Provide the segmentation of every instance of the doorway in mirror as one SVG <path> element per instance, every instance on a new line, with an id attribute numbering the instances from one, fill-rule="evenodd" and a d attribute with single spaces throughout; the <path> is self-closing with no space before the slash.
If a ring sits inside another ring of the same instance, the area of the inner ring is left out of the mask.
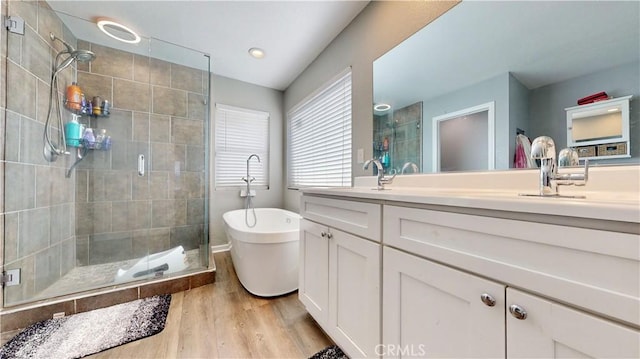
<path id="1" fill-rule="evenodd" d="M 491 170 L 495 168 L 494 149 L 495 105 L 493 101 L 484 104 L 460 110 L 433 118 L 432 147 L 434 172 L 482 170 Z"/>

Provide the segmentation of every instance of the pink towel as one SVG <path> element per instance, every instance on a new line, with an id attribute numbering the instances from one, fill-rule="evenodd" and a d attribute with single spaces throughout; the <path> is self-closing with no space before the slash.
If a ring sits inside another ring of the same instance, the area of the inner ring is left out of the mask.
<path id="1" fill-rule="evenodd" d="M 516 147 L 514 157 L 514 168 L 530 168 L 534 167 L 533 162 L 530 158 L 530 139 L 526 136 L 519 133 L 516 137 Z"/>

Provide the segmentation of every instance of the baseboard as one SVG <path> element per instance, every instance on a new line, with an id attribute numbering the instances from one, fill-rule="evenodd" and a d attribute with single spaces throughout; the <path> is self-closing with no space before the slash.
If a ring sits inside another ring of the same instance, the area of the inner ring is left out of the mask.
<path id="1" fill-rule="evenodd" d="M 216 245 L 212 245 L 211 248 L 211 253 L 216 253 L 220 252 L 229 251 L 231 247 L 231 244 L 229 243 L 225 243 L 227 244 Z"/>

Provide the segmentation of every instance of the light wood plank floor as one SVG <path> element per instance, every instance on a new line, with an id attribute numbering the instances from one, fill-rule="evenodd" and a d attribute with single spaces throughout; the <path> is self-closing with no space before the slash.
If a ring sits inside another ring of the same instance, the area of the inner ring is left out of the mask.
<path id="1" fill-rule="evenodd" d="M 297 292 L 284 296 L 268 299 L 256 297 L 250 294 L 241 286 L 233 269 L 229 252 L 223 252 L 214 255 L 217 268 L 215 283 L 190 290 L 173 294 L 165 329 L 157 335 L 124 345 L 90 356 L 95 359 L 112 358 L 307 358 L 328 345 L 333 344 L 305 310 L 297 298 Z"/>

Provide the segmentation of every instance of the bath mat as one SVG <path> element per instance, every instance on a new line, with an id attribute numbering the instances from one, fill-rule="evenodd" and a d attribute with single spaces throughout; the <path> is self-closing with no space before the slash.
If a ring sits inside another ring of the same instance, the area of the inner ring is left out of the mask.
<path id="1" fill-rule="evenodd" d="M 337 346 L 333 345 L 325 348 L 322 350 L 316 353 L 311 357 L 308 359 L 349 359 L 347 355 Z"/>
<path id="2" fill-rule="evenodd" d="M 0 358 L 79 358 L 102 351 L 159 333 L 164 329 L 165 324 L 172 295 L 162 295 L 142 299 L 60 318 L 46 320 L 32 325 L 21 332 L 0 348 Z"/>

